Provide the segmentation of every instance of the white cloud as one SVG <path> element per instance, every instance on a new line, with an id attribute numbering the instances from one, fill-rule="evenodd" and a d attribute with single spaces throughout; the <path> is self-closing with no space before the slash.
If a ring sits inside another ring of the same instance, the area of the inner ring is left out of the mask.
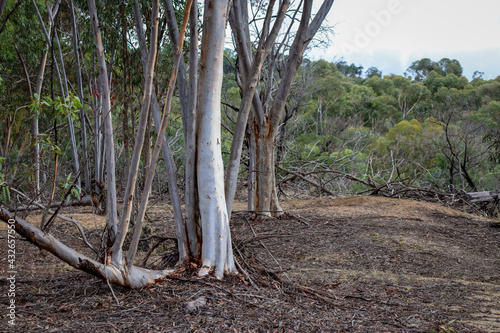
<path id="1" fill-rule="evenodd" d="M 412 61 L 427 57 L 436 61 L 444 57 L 455 58 L 462 62 L 466 76 L 470 78 L 475 70 L 485 71 L 485 78 L 493 78 L 500 74 L 498 62 L 500 51 L 499 39 L 500 31 L 500 2 L 485 0 L 468 1 L 460 0 L 362 0 L 356 1 L 336 0 L 327 19 L 330 25 L 336 24 L 333 45 L 326 50 L 312 51 L 310 57 L 314 59 L 321 58 L 328 60 L 343 58 L 347 61 L 357 63 L 366 67 L 375 66 L 387 74 L 393 71 L 401 75 Z"/>

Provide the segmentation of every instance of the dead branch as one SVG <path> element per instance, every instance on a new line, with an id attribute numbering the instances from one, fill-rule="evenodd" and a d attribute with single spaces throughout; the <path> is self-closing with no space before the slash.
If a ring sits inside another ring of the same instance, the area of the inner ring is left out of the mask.
<path id="1" fill-rule="evenodd" d="M 81 200 L 72 200 L 66 203 L 64 203 L 64 206 L 82 207 L 87 206 L 92 206 L 93 202 L 91 196 L 87 195 L 88 196 L 84 196 Z M 22 206 L 17 207 L 16 211 L 29 211 L 41 209 L 45 209 L 47 206 L 43 204 L 33 202 L 33 204 Z M 55 208 L 59 207 L 63 203 L 59 202 L 52 202 L 49 207 L 50 208 Z M 50 214 L 53 214 L 53 211 L 49 211 Z M 62 218 L 60 214 L 57 215 Z"/>
<path id="2" fill-rule="evenodd" d="M 16 206 L 16 211 L 32 210 L 39 209 L 44 209 L 47 207 L 42 204 L 35 201 L 34 200 L 32 205 L 17 207 Z M 56 215 L 63 220 L 71 222 L 77 222 L 73 218 L 69 218 L 59 213 Z M 10 188 L 10 190 L 23 197 L 27 199 L 30 199 L 27 195 L 20 191 L 15 189 L 16 188 Z M 54 211 L 49 209 L 49 214 L 54 214 Z M 56 203 L 53 203 L 53 206 L 56 206 Z M 85 198 L 81 200 L 85 200 Z"/>
<path id="3" fill-rule="evenodd" d="M 288 173 L 298 177 L 311 184 L 321 190 L 330 195 L 334 196 L 337 195 L 322 185 L 314 181 L 309 179 L 304 175 L 300 173 L 285 169 L 277 165 L 276 167 L 280 170 Z"/>
<path id="4" fill-rule="evenodd" d="M 500 198 L 500 189 L 492 191 L 472 192 L 467 193 L 467 197 L 468 197 L 471 203 L 479 202 L 483 202 L 498 201 Z"/>
<path id="5" fill-rule="evenodd" d="M 159 245 L 165 241 L 170 240 L 174 240 L 177 244 L 177 238 L 170 237 L 153 236 L 143 239 L 139 240 L 141 241 L 145 241 L 149 240 L 153 238 L 159 238 L 159 239 L 151 248 L 146 255 L 141 264 L 142 267 L 146 266 L 147 262 L 147 261 L 152 253 Z"/>

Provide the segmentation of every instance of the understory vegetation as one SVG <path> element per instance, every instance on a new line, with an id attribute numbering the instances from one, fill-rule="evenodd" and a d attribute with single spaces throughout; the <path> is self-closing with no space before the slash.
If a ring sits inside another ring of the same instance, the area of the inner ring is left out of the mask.
<path id="1" fill-rule="evenodd" d="M 282 194 L 321 194 L 347 195 L 371 193 L 403 196 L 410 189 L 419 189 L 438 194 L 456 194 L 500 189 L 500 122 L 500 76 L 493 80 L 484 80 L 480 72 L 470 81 L 462 75 L 462 67 L 458 61 L 445 58 L 436 63 L 427 58 L 415 61 L 403 76 L 392 74 L 383 76 L 377 68 L 371 67 L 363 73 L 363 67 L 341 61 L 335 63 L 324 60 L 304 61 L 297 74 L 277 140 L 276 163 L 278 182 Z M 226 56 L 226 117 L 223 124 L 226 129 L 226 150 L 231 138 L 230 130 L 235 116 L 234 106 L 239 104 L 239 89 L 235 83 L 232 68 L 236 57 L 228 50 Z M 275 74 L 279 79 L 280 72 L 278 68 Z"/>

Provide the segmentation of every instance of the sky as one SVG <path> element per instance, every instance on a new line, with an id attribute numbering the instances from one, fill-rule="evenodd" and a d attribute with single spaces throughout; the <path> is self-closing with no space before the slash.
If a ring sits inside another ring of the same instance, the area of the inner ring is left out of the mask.
<path id="1" fill-rule="evenodd" d="M 495 0 L 335 0 L 327 19 L 327 24 L 333 27 L 334 34 L 331 38 L 329 46 L 325 49 L 315 49 L 310 51 L 307 57 L 312 60 L 324 59 L 331 62 L 341 60 L 364 66 L 365 70 L 372 66 L 377 67 L 384 75 L 393 74 L 402 75 L 413 61 L 425 58 L 437 61 L 444 57 L 459 60 L 464 70 L 463 75 L 470 80 L 475 71 L 484 72 L 483 79 L 493 79 L 500 75 L 500 1 Z M 323 2 L 316 0 L 316 7 Z"/>

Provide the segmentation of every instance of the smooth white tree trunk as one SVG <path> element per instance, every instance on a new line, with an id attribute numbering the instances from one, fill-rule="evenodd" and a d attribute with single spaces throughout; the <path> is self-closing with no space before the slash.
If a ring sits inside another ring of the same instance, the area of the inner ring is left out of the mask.
<path id="1" fill-rule="evenodd" d="M 198 100 L 197 176 L 203 242 L 202 253 L 202 267 L 199 272 L 200 277 L 207 274 L 214 268 L 216 277 L 222 278 L 225 272 L 229 273 L 236 272 L 232 251 L 229 221 L 225 198 L 224 183 L 224 173 L 221 146 L 221 109 L 220 104 L 223 73 L 223 60 L 225 29 L 228 0 L 206 0 L 203 27 L 200 80 Z"/>

